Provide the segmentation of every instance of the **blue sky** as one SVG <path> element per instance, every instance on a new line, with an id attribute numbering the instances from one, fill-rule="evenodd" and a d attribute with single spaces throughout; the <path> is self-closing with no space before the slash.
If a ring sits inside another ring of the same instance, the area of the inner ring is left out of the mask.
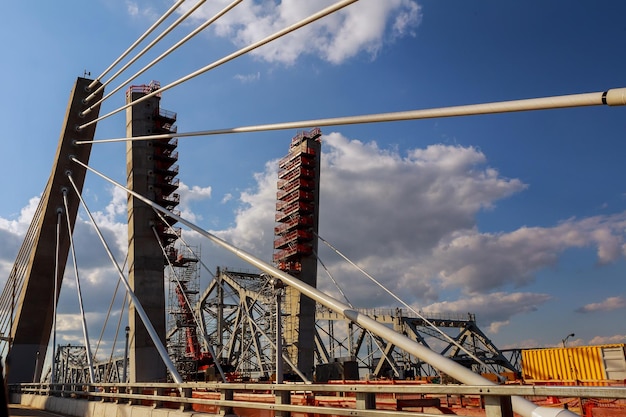
<path id="1" fill-rule="evenodd" d="M 570 344 L 626 343 L 626 283 L 626 191 L 623 159 L 626 149 L 624 108 L 596 107 L 324 128 L 320 234 L 415 308 L 427 311 L 476 313 L 480 326 L 499 347 L 555 346 L 569 333 L 577 334 Z M 164 93 L 161 107 L 177 112 L 180 132 L 289 121 L 601 91 L 625 86 L 626 5 L 621 2 L 546 2 L 361 0 L 343 11 Z M 7 3 L 0 35 L 5 41 L 0 69 L 0 109 L 4 118 L 4 162 L 0 167 L 6 197 L 0 200 L 0 271 L 7 276 L 29 222 L 35 203 L 47 181 L 71 86 L 78 75 L 98 75 L 174 2 L 169 1 L 69 0 L 59 3 L 41 1 Z M 179 141 L 182 215 L 264 259 L 271 259 L 277 159 L 285 154 L 294 131 L 184 138 Z M 244 1 L 219 22 L 132 83 L 141 85 L 155 79 L 165 85 L 332 3 L 326 1 Z M 86 226 L 76 229 L 83 246 L 81 272 L 93 322 L 101 321 L 114 275 Z M 97 178 L 88 178 L 85 194 L 108 236 L 116 236 L 120 254 L 125 240 L 125 197 Z M 355 305 L 386 308 L 396 304 L 325 248 L 319 254 Z M 91 165 L 122 182 L 125 177 L 124 144 L 101 145 L 93 148 Z M 228 2 L 214 0 L 193 15 L 197 17 L 176 31 L 149 57 L 154 57 Z M 205 241 L 201 250 L 208 266 L 244 266 Z M 100 122 L 96 139 L 124 136 L 124 114 Z M 77 328 L 75 300 L 68 294 L 62 308 L 69 341 Z M 123 93 L 105 102 L 101 114 L 124 105 Z M 320 288 L 336 295 L 335 287 L 320 275 Z"/>

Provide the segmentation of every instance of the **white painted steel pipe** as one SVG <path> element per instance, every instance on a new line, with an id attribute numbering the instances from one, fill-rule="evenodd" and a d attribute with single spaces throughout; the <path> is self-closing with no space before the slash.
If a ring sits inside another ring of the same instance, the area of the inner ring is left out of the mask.
<path id="1" fill-rule="evenodd" d="M 204 73 L 273 41 L 285 35 L 303 27 L 313 22 L 331 14 L 359 0 L 342 0 L 326 8 L 265 38 L 235 52 L 214 62 L 162 87 L 158 90 L 144 96 L 139 99 L 125 105 L 78 127 L 80 129 L 96 123 L 101 120 L 111 116 L 127 108 L 139 103 Z"/>
<path id="2" fill-rule="evenodd" d="M 91 349 L 85 313 L 78 268 L 76 258 L 75 248 L 70 220 L 69 216 L 65 216 L 68 233 L 69 237 L 72 261 L 74 269 L 75 280 L 81 320 L 84 341 L 86 352 L 90 381 L 92 384 L 96 383 Z M 65 213 L 69 213 L 67 190 L 63 188 L 63 198 Z"/>
<path id="3" fill-rule="evenodd" d="M 492 386 L 497 385 L 448 358 L 439 354 L 365 315 L 360 313 L 342 302 L 331 297 L 315 288 L 238 248 L 181 217 L 167 210 L 141 195 L 127 188 L 97 171 L 75 158 L 71 159 L 80 165 L 159 211 L 181 223 L 259 269 L 279 279 L 284 283 L 296 289 L 303 294 L 355 323 L 410 353 L 465 384 Z M 554 408 L 539 407 L 535 404 L 521 397 L 513 396 L 511 398 L 514 411 L 524 417 L 580 417 L 568 410 L 561 410 L 556 414 Z"/>
<path id="4" fill-rule="evenodd" d="M 76 144 L 95 144 L 100 143 L 173 138 L 255 132 L 329 126 L 415 120 L 437 118 L 492 114 L 527 111 L 556 109 L 605 105 L 612 106 L 619 106 L 626 105 L 626 88 L 615 88 L 604 92 L 600 92 L 517 100 L 416 110 L 374 114 L 278 123 L 218 129 L 183 133 L 179 132 L 171 134 L 97 140 L 91 141 L 77 141 Z"/>
<path id="5" fill-rule="evenodd" d="M 174 22 L 163 32 L 153 40 L 128 62 L 117 71 L 109 80 L 105 82 L 89 96 L 84 100 L 88 103 L 98 92 L 104 89 L 110 82 L 121 74 L 153 47 L 157 43 L 173 30 L 192 14 L 207 0 L 201 0 Z M 106 100 L 114 94 L 146 71 L 187 41 L 196 33 L 196 30 L 163 53 L 157 58 L 145 66 L 138 72 L 127 79 L 114 89 L 99 100 L 80 113 L 83 116 L 87 115 L 97 106 Z"/>
<path id="6" fill-rule="evenodd" d="M 109 257 L 116 268 L 119 276 L 127 291 L 139 316 L 157 351 L 173 379 L 177 383 L 182 383 L 183 381 L 171 359 L 166 349 L 163 345 L 147 314 L 143 308 L 139 300 L 133 291 L 127 279 L 124 275 L 113 255 L 94 219 L 91 213 L 88 209 L 73 180 L 72 176 L 68 174 L 68 178 L 77 194 L 87 214 L 94 226 L 96 232 L 101 240 L 106 251 Z M 73 161 L 82 163 L 74 157 L 71 157 Z"/>
<path id="7" fill-rule="evenodd" d="M 97 84 L 99 80 L 103 77 L 114 67 L 122 60 L 138 45 L 151 33 L 178 8 L 178 7 L 187 0 L 178 0 L 178 2 L 173 5 L 154 23 L 129 47 L 106 69 L 104 70 L 102 74 L 95 79 L 88 87 L 90 89 L 94 88 Z M 87 101 L 91 100 L 95 96 L 90 96 L 85 100 Z"/>

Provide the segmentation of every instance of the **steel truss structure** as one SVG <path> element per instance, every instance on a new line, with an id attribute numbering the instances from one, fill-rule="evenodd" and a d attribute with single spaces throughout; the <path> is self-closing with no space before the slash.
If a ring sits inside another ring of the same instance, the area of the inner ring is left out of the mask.
<path id="1" fill-rule="evenodd" d="M 248 271 L 240 271 L 218 268 L 215 279 L 199 298 L 196 310 L 206 331 L 208 341 L 214 347 L 220 363 L 233 365 L 236 378 L 256 378 L 263 380 L 274 377 L 276 366 L 276 291 L 269 276 Z M 351 322 L 338 314 L 318 305 L 316 309 L 315 354 L 316 365 L 356 362 L 361 377 L 406 379 L 424 377 L 441 377 L 440 372 L 429 364 L 398 348 L 393 344 Z M 479 328 L 474 314 L 430 314 L 420 317 L 403 309 L 376 310 L 356 309 L 365 314 L 422 344 L 479 373 L 495 373 L 508 372 L 515 373 L 519 371 L 502 353 Z M 438 328 L 432 328 L 427 322 L 435 324 Z"/>
<path id="2" fill-rule="evenodd" d="M 452 314 L 424 313 L 421 317 L 404 309 L 356 309 L 361 313 L 369 316 L 427 347 L 479 373 L 489 373 L 498 374 L 504 372 L 519 373 L 517 369 L 488 338 L 479 328 L 474 314 Z M 408 379 L 424 377 L 442 377 L 437 369 L 416 357 L 399 349 L 395 345 L 352 323 L 348 320 L 329 310 L 320 306 L 317 310 L 316 358 L 318 363 L 326 363 L 351 360 L 357 362 L 360 369 L 365 370 L 370 378 Z"/>
<path id="3" fill-rule="evenodd" d="M 90 381 L 90 377 L 86 350 L 85 346 L 71 345 L 57 345 L 55 357 L 53 364 L 55 368 L 55 383 L 62 384 L 87 384 L 96 382 L 103 383 L 123 383 L 124 368 L 128 363 L 122 357 L 113 358 L 109 361 L 98 361 L 93 363 L 94 371 L 95 381 Z M 43 379 L 44 382 L 51 383 L 52 368 L 49 367 Z"/>
<path id="4" fill-rule="evenodd" d="M 196 309 L 197 314 L 200 318 L 209 342 L 214 347 L 219 363 L 230 366 L 230 379 L 246 379 L 253 377 L 263 380 L 269 379 L 275 369 L 276 343 L 276 328 L 275 324 L 276 310 L 276 294 L 269 276 L 248 271 L 232 270 L 225 268 L 218 268 L 214 280 L 200 296 Z"/>

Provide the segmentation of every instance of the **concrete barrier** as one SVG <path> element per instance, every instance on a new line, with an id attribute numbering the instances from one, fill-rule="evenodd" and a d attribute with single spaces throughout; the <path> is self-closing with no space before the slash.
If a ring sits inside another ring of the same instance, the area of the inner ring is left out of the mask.
<path id="1" fill-rule="evenodd" d="M 222 417 L 218 414 L 214 414 L 200 413 L 191 411 L 185 412 L 177 410 L 124 404 L 108 403 L 100 401 L 91 401 L 80 399 L 58 397 L 29 394 L 11 394 L 10 401 L 11 404 L 20 404 L 35 409 L 44 410 L 65 415 L 77 417 Z"/>

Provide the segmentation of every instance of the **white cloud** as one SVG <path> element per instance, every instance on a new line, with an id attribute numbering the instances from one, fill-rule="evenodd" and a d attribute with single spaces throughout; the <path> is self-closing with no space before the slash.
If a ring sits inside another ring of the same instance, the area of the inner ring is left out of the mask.
<path id="1" fill-rule="evenodd" d="M 191 203 L 210 199 L 212 196 L 212 186 L 202 187 L 195 185 L 190 187 L 186 184 L 180 181 L 178 190 L 176 191 L 180 196 L 180 203 L 177 208 L 180 212 L 182 217 L 194 223 L 203 217 L 202 216 L 193 211 Z"/>
<path id="2" fill-rule="evenodd" d="M 127 11 L 129 15 L 134 17 L 138 15 L 139 13 L 139 5 L 136 3 L 131 1 L 127 1 L 126 4 Z"/>
<path id="3" fill-rule="evenodd" d="M 306 54 L 315 55 L 331 63 L 338 64 L 362 52 L 375 57 L 385 43 L 404 36 L 413 36 L 417 27 L 421 21 L 421 7 L 413 0 L 362 0 L 256 50 L 252 54 L 266 61 L 293 64 L 299 56 Z M 244 2 L 215 22 L 214 30 L 217 35 L 231 39 L 239 47 L 247 46 L 291 25 L 331 5 L 335 1 L 325 0 L 306 2 L 294 0 L 284 0 L 280 2 L 265 2 L 261 4 L 253 2 Z M 204 20 L 214 15 L 228 4 L 231 0 L 220 0 L 207 5 L 192 16 Z"/>
<path id="4" fill-rule="evenodd" d="M 601 302 L 588 304 L 576 310 L 577 312 L 584 313 L 588 313 L 606 311 L 611 311 L 626 308 L 626 298 L 622 296 L 612 296 L 614 297 L 609 297 Z"/>
<path id="5" fill-rule="evenodd" d="M 622 335 L 618 334 L 619 335 L 605 336 L 597 336 L 590 340 L 588 344 L 591 345 L 618 344 L 626 343 L 626 334 Z"/>
<path id="6" fill-rule="evenodd" d="M 25 234 L 36 211 L 40 200 L 40 196 L 31 198 L 26 206 L 20 210 L 20 212 L 16 219 L 12 220 L 0 218 L 0 230 L 19 235 Z"/>
<path id="7" fill-rule="evenodd" d="M 259 81 L 261 77 L 260 71 L 255 73 L 247 74 L 237 74 L 233 77 L 237 80 L 243 83 L 249 83 L 257 81 Z"/>
<path id="8" fill-rule="evenodd" d="M 191 187 L 184 183 L 180 181 L 177 192 L 181 197 L 181 204 L 192 201 L 198 201 L 206 199 L 210 199 L 212 195 L 212 186 L 203 187 L 195 185 Z"/>
<path id="9" fill-rule="evenodd" d="M 626 225 L 626 213 L 566 220 L 552 227 L 521 227 L 510 232 L 484 233 L 477 228 L 476 215 L 483 210 L 496 210 L 498 201 L 525 190 L 528 186 L 519 180 L 504 177 L 496 170 L 488 166 L 486 155 L 472 147 L 433 145 L 400 152 L 394 149 L 382 149 L 375 142 L 365 143 L 347 138 L 337 133 L 329 133 L 323 137 L 320 207 L 320 234 L 405 301 L 424 311 L 471 312 L 493 332 L 497 332 L 515 316 L 532 312 L 551 299 L 551 294 L 524 292 L 518 290 L 534 280 L 537 271 L 555 265 L 563 252 L 570 248 L 588 248 L 596 251 L 599 264 L 613 262 L 625 255 L 622 250 Z M 256 188 L 244 191 L 237 198 L 240 205 L 233 227 L 213 233 L 265 260 L 271 261 L 276 195 L 277 161 L 268 161 L 263 172 L 255 174 Z M 96 237 L 92 228 L 82 215 L 76 222 L 75 239 L 86 298 L 91 297 L 90 309 L 97 312 L 107 308 L 111 295 L 102 289 L 112 287 L 118 278 Z M 376 286 L 365 282 L 363 276 L 320 243 L 319 255 L 355 306 L 385 307 L 398 304 Z M 126 251 L 125 195 L 113 190 L 108 206 L 93 214 L 121 264 Z M 16 220 L 0 219 L 0 232 L 3 249 L 0 262 L 8 266 L 13 261 L 39 199 L 32 199 Z M 189 203 L 199 203 L 212 197 L 212 186 L 190 186 L 180 183 L 182 216 L 193 221 L 195 211 Z M 624 308 L 622 295 L 582 307 L 586 312 Z M 320 269 L 320 288 L 334 294 L 339 292 Z"/>
<path id="10" fill-rule="evenodd" d="M 19 214 L 16 219 L 10 219 L 0 218 L 0 286 L 7 280 L 16 258 L 19 249 L 33 217 L 41 197 L 34 197 L 29 200 L 28 205 L 21 209 Z"/>
<path id="11" fill-rule="evenodd" d="M 470 233 L 475 226 L 475 216 L 479 210 L 493 207 L 495 201 L 525 189 L 525 185 L 519 181 L 502 178 L 495 170 L 483 166 L 486 161 L 485 155 L 475 149 L 455 146 L 433 145 L 423 149 L 412 149 L 403 156 L 394 151 L 380 149 L 375 143 L 364 144 L 332 133 L 323 137 L 328 149 L 323 157 L 320 226 L 320 234 L 361 266 L 383 281 L 385 286 L 412 299 L 436 300 L 438 296 L 435 283 L 442 266 L 433 259 L 433 253 L 443 241 L 456 233 Z"/>
<path id="12" fill-rule="evenodd" d="M 323 136 L 324 149 L 322 161 L 320 208 L 320 235 L 407 302 L 422 308 L 435 308 L 439 311 L 473 312 L 496 333 L 514 316 L 534 311 L 551 298 L 550 294 L 506 291 L 532 283 L 538 270 L 556 265 L 561 254 L 569 248 L 595 248 L 600 263 L 612 262 L 619 258 L 621 252 L 613 250 L 623 241 L 626 220 L 626 213 L 580 219 L 568 219 L 552 227 L 524 227 L 505 233 L 481 233 L 476 224 L 476 215 L 482 210 L 495 210 L 497 201 L 525 190 L 527 186 L 518 180 L 502 177 L 498 171 L 486 165 L 487 157 L 473 147 L 434 145 L 400 154 L 395 150 L 381 149 L 376 144 L 350 140 L 336 132 Z M 233 227 L 217 234 L 263 259 L 271 259 L 275 207 L 276 161 L 269 161 L 263 173 L 257 174 L 257 189 L 242 193 L 240 200 L 245 206 L 239 210 Z M 396 304 L 393 300 L 320 243 L 320 257 L 355 305 L 376 307 Z M 320 288 L 336 295 L 338 291 L 320 270 Z M 441 301 L 437 302 L 445 294 L 458 294 Z"/>
<path id="13" fill-rule="evenodd" d="M 126 0 L 126 8 L 128 15 L 134 18 L 142 18 L 146 20 L 151 22 L 155 21 L 161 17 L 161 13 L 154 9 L 150 6 L 146 6 L 143 4 L 149 4 L 151 3 L 141 2 L 134 1 Z"/>
<path id="14" fill-rule="evenodd" d="M 273 233 L 276 199 L 277 161 L 268 161 L 265 166 L 265 172 L 256 174 L 255 178 L 258 186 L 257 190 L 243 191 L 238 199 L 245 205 L 237 211 L 234 227 L 220 231 L 214 231 L 215 234 L 235 245 L 249 251 L 262 259 L 270 260 L 272 255 Z"/>
<path id="15" fill-rule="evenodd" d="M 510 323 L 509 319 L 505 321 L 492 321 L 488 329 L 489 333 L 497 334 L 500 330 L 500 329 L 505 327 L 510 324 Z"/>
<path id="16" fill-rule="evenodd" d="M 233 197 L 232 193 L 226 193 L 223 198 L 222 197 L 221 203 L 226 203 L 232 200 L 233 198 Z"/>
<path id="17" fill-rule="evenodd" d="M 432 304 L 423 308 L 427 312 L 452 312 L 461 313 L 470 312 L 475 314 L 479 322 L 489 323 L 490 327 L 490 332 L 497 333 L 500 328 L 508 324 L 510 318 L 516 315 L 532 312 L 537 310 L 539 306 L 550 300 L 551 296 L 547 294 L 527 293 L 518 292 L 514 293 L 496 292 L 492 293 L 484 294 L 466 297 L 453 301 L 445 301 Z"/>

